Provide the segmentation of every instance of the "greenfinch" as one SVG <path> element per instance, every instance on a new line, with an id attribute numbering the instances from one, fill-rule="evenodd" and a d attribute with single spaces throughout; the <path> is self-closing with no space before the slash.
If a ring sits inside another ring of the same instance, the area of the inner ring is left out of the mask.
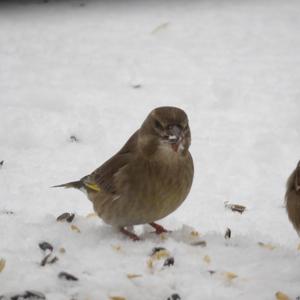
<path id="1" fill-rule="evenodd" d="M 287 187 L 285 197 L 286 207 L 289 219 L 293 225 L 299 236 L 300 232 L 300 161 L 299 161 L 297 166 L 290 176 L 287 182 Z"/>
<path id="2" fill-rule="evenodd" d="M 158 234 L 166 231 L 163 227 L 154 222 L 170 214 L 179 207 L 186 198 L 191 188 L 194 174 L 193 160 L 189 150 L 191 142 L 191 134 L 187 115 L 183 110 L 175 107 L 159 107 L 151 111 L 139 129 L 130 137 L 121 150 L 90 174 L 79 180 L 55 186 L 56 187 L 74 188 L 84 191 L 91 202 L 97 215 L 106 223 L 118 228 L 123 233 L 133 240 L 139 240 L 138 236 L 129 229 L 134 225 L 150 224 Z"/>

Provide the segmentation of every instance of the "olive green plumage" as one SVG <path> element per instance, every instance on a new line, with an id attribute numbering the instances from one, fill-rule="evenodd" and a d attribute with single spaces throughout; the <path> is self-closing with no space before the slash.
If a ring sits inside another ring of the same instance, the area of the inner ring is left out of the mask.
<path id="1" fill-rule="evenodd" d="M 287 188 L 285 196 L 286 206 L 287 211 L 289 219 L 293 225 L 298 234 L 300 234 L 300 161 L 299 161 L 297 166 L 290 176 L 287 182 Z"/>
<path id="2" fill-rule="evenodd" d="M 85 190 L 94 207 L 95 212 L 107 223 L 121 228 L 132 225 L 151 223 L 164 217 L 171 213 L 179 207 L 188 195 L 193 181 L 193 161 L 189 149 L 191 137 L 187 116 L 183 110 L 175 107 L 158 107 L 151 112 L 141 126 L 129 139 L 120 151 L 89 175 L 85 176 L 81 180 L 61 185 L 63 187 L 72 187 Z"/>

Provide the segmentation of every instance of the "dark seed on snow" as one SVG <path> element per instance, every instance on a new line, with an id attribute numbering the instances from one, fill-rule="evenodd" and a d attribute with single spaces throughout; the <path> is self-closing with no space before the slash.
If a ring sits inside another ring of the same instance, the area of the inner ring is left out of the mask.
<path id="1" fill-rule="evenodd" d="M 78 278 L 73 275 L 70 274 L 66 272 L 60 272 L 58 275 L 58 276 L 60 279 L 64 279 L 70 281 L 78 281 Z"/>
<path id="2" fill-rule="evenodd" d="M 52 264 L 54 263 L 59 259 L 51 253 L 47 255 L 43 258 L 43 259 L 40 264 L 41 266 L 45 266 L 47 264 Z"/>
<path id="3" fill-rule="evenodd" d="M 65 220 L 70 223 L 72 222 L 75 216 L 75 214 L 65 213 L 61 214 L 60 216 L 58 216 L 56 220 L 59 221 L 65 221 Z"/>
<path id="4" fill-rule="evenodd" d="M 225 204 L 225 208 L 231 209 L 231 210 L 235 212 L 239 212 L 241 215 L 246 209 L 246 207 L 242 205 L 236 204 L 231 204 L 227 202 L 229 201 L 226 201 Z"/>
<path id="5" fill-rule="evenodd" d="M 169 296 L 167 300 L 181 300 L 181 298 L 178 294 L 174 293 L 176 294 L 172 294 L 170 297 Z"/>
<path id="6" fill-rule="evenodd" d="M 151 256 L 155 255 L 157 252 L 162 251 L 166 251 L 166 248 L 162 247 L 154 247 L 152 250 L 151 254 L 149 255 Z"/>
<path id="7" fill-rule="evenodd" d="M 53 247 L 50 243 L 46 242 L 43 242 L 39 243 L 39 245 L 40 249 L 44 251 L 49 250 L 52 252 L 53 251 Z"/>
<path id="8" fill-rule="evenodd" d="M 131 86 L 135 89 L 137 89 L 141 88 L 141 84 L 135 84 Z"/>
<path id="9" fill-rule="evenodd" d="M 15 214 L 14 213 L 13 211 L 6 210 L 2 210 L 1 209 L 0 214 L 11 215 Z"/>
<path id="10" fill-rule="evenodd" d="M 163 266 L 170 266 L 174 265 L 175 261 L 173 257 L 168 257 L 170 258 L 167 258 L 164 262 Z"/>
<path id="11" fill-rule="evenodd" d="M 190 244 L 193 246 L 197 246 L 206 247 L 207 244 L 206 241 L 202 240 L 201 241 L 197 241 Z"/>
<path id="12" fill-rule="evenodd" d="M 0 161 L 0 167 L 2 167 L 4 163 L 4 160 Z"/>
<path id="13" fill-rule="evenodd" d="M 22 294 L 16 295 L 9 297 L 11 298 L 3 296 L 3 298 L 0 297 L 0 299 L 7 300 L 5 299 L 16 300 L 21 300 L 25 299 L 36 300 L 42 300 L 46 299 L 45 295 L 39 292 L 35 291 L 26 291 Z"/>
<path id="14" fill-rule="evenodd" d="M 231 229 L 229 228 L 227 228 L 224 238 L 226 239 L 230 239 L 231 237 Z"/>
<path id="15" fill-rule="evenodd" d="M 67 219 L 66 218 L 67 222 L 71 223 L 73 220 L 75 216 L 75 214 L 70 214 L 70 215 Z"/>
<path id="16" fill-rule="evenodd" d="M 71 135 L 70 137 L 70 141 L 73 142 L 79 142 L 78 138 L 74 135 Z"/>

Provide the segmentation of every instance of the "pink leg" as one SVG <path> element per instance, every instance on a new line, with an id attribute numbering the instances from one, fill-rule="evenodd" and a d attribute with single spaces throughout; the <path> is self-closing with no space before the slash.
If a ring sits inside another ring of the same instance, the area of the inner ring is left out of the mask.
<path id="1" fill-rule="evenodd" d="M 140 239 L 137 235 L 127 230 L 123 227 L 120 228 L 120 232 L 121 232 L 125 235 L 129 237 L 131 240 L 135 241 L 139 241 Z"/>
<path id="2" fill-rule="evenodd" d="M 154 222 L 152 222 L 148 224 L 150 225 L 155 229 L 155 233 L 158 234 L 169 232 L 168 230 L 167 230 L 162 226 Z"/>

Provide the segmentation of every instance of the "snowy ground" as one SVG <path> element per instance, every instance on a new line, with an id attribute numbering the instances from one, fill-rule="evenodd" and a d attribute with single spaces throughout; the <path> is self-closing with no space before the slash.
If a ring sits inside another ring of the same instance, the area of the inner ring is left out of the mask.
<path id="1" fill-rule="evenodd" d="M 283 1 L 227 1 L 223 0 L 185 1 L 51 1 L 47 3 L 22 1 L 0 2 L 0 161 L 5 160 L 0 172 L 0 271 L 0 295 L 16 295 L 28 290 L 40 291 L 50 300 L 96 300 L 119 296 L 129 300 L 165 300 L 176 292 L 185 300 L 212 299 L 276 299 L 275 293 L 282 290 L 291 300 L 300 296 L 300 263 L 299 240 L 287 218 L 283 204 L 285 181 L 300 158 L 300 34 L 300 4 L 299 0 Z M 50 186 L 79 178 L 93 170 L 119 149 L 132 132 L 136 130 L 150 110 L 159 105 L 173 105 L 185 109 L 190 118 L 193 139 L 191 149 L 194 159 L 196 172 L 192 191 L 183 206 L 160 223 L 175 231 L 162 239 L 148 232 L 149 228 L 139 226 L 136 231 L 145 238 L 142 242 L 131 242 L 93 216 L 85 217 L 93 211 L 91 205 L 79 191 L 50 189 Z M 51 243 L 59 260 L 43 267 L 39 265 L 45 255 L 37 245 L 44 240 Z M 166 256 L 159 260 L 149 256 L 153 247 L 166 247 L 175 260 L 174 266 L 162 267 Z M 65 212 L 75 212 L 74 224 L 56 223 L 56 217 Z M 224 201 L 245 205 L 247 209 L 243 215 L 224 208 Z M 80 280 L 72 282 L 57 278 L 62 270 L 75 275 Z M 232 239 L 224 240 L 224 234 L 228 226 L 232 231 Z M 207 241 L 205 247 L 190 245 L 198 239 Z M 71 135 L 78 137 L 78 142 L 70 142 Z"/>

